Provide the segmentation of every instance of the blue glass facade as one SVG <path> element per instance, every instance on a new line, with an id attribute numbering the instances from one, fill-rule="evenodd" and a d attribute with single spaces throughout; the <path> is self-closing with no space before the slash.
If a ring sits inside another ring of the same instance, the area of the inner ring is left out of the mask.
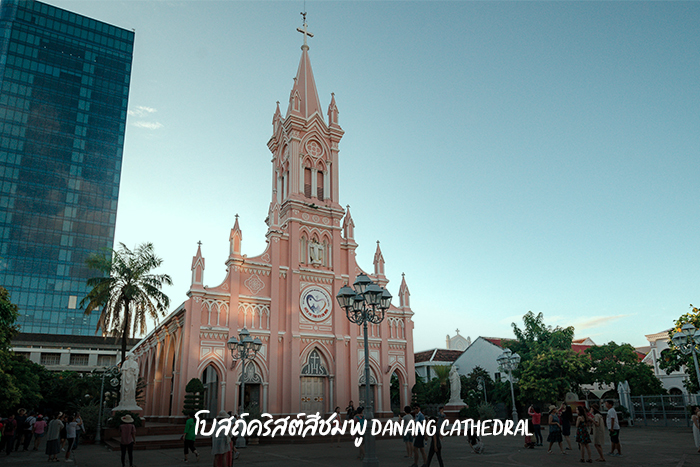
<path id="1" fill-rule="evenodd" d="M 98 315 L 85 317 L 78 305 L 87 292 L 86 279 L 97 274 L 84 266 L 85 259 L 90 253 L 113 246 L 134 37 L 133 32 L 35 1 L 3 0 L 0 4 L 0 284 L 10 290 L 13 302 L 18 304 L 21 315 L 19 322 L 22 332 L 85 335 L 94 335 Z"/>

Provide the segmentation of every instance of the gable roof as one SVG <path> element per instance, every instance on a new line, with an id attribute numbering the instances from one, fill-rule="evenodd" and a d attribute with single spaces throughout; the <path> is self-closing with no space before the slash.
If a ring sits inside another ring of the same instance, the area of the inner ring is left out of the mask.
<path id="1" fill-rule="evenodd" d="M 414 363 L 429 362 L 454 362 L 465 351 L 459 350 L 440 349 L 437 348 L 420 352 L 414 354 Z"/>

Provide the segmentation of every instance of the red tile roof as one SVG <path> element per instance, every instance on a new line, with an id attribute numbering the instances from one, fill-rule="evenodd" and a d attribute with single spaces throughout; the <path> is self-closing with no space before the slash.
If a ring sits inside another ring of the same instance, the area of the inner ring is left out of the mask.
<path id="1" fill-rule="evenodd" d="M 417 363 L 430 361 L 433 362 L 452 362 L 456 361 L 463 352 L 462 350 L 434 349 L 420 352 L 414 354 L 414 362 Z"/>

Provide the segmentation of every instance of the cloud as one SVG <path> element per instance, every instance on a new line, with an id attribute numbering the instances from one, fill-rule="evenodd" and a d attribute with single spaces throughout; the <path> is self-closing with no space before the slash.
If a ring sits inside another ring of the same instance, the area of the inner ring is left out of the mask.
<path id="1" fill-rule="evenodd" d="M 155 130 L 163 127 L 162 123 L 157 122 L 137 121 L 131 124 L 136 127 L 149 129 L 151 130 Z"/>
<path id="2" fill-rule="evenodd" d="M 145 117 L 158 111 L 154 108 L 143 106 L 138 106 L 134 109 L 128 110 L 128 115 L 130 116 L 141 117 Z"/>
<path id="3" fill-rule="evenodd" d="M 634 316 L 630 314 L 622 314 L 624 315 L 604 316 L 594 316 L 584 320 L 578 321 L 573 324 L 577 332 L 581 330 L 601 327 L 607 325 L 612 322 L 626 317 Z"/>

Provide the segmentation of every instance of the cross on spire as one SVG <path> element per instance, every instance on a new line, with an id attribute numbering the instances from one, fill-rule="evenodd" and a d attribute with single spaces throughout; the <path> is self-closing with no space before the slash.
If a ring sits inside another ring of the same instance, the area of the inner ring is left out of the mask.
<path id="1" fill-rule="evenodd" d="M 313 37 L 312 33 L 308 32 L 306 20 L 306 12 L 301 12 L 300 14 L 302 15 L 303 19 L 303 29 L 301 28 L 297 28 L 297 31 L 303 34 L 304 36 L 304 43 L 302 47 L 302 49 L 308 49 L 307 40 L 307 36 L 309 37 Z"/>
<path id="2" fill-rule="evenodd" d="M 203 242 L 199 241 L 197 242 L 198 246 L 201 246 L 202 243 Z"/>

